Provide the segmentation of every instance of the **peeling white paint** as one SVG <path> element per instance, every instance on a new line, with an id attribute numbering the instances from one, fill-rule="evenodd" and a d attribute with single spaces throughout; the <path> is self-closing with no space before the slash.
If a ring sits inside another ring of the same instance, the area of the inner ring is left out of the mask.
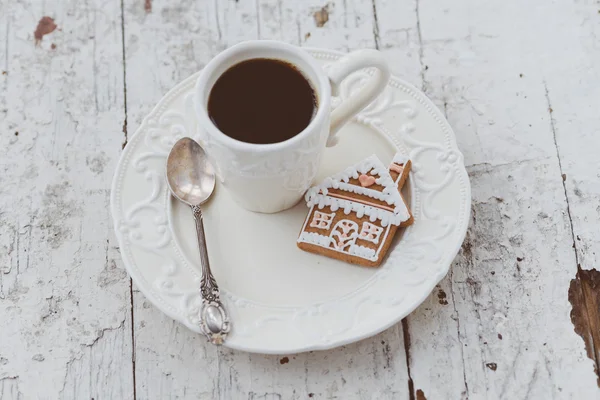
<path id="1" fill-rule="evenodd" d="M 108 210 L 109 189 L 114 166 L 120 154 L 124 113 L 122 56 L 121 47 L 120 3 L 63 1 L 59 2 L 20 1 L 0 3 L 0 70 L 7 72 L 0 76 L 0 252 L 0 361 L 0 399 L 69 398 L 124 398 L 133 393 L 129 282 L 123 273 Z M 42 16 L 53 17 L 58 27 L 36 46 L 33 33 Z"/>
<path id="2" fill-rule="evenodd" d="M 599 396 L 592 364 L 569 319 L 568 288 L 578 261 L 583 269 L 598 268 L 600 197 L 600 116 L 597 110 L 600 77 L 599 10 L 597 3 L 494 1 L 482 4 L 459 0 L 449 3 L 389 0 L 299 1 L 288 0 L 151 2 L 110 0 L 45 2 L 23 0 L 0 3 L 0 321 L 0 398 L 134 398 L 134 362 L 136 398 L 246 398 L 251 399 L 360 398 L 416 399 L 418 389 L 428 398 L 593 398 Z M 379 46 L 399 75 L 421 87 L 445 113 L 455 130 L 472 178 L 473 214 L 468 240 L 449 274 L 404 325 L 411 338 L 405 343 L 402 324 L 373 338 L 332 351 L 283 356 L 252 355 L 206 345 L 203 339 L 165 317 L 134 290 L 132 299 L 109 222 L 108 195 L 112 173 L 121 151 L 125 114 L 130 135 L 165 92 L 198 69 L 221 50 L 243 39 L 272 38 L 302 45 L 346 50 Z M 33 33 L 41 17 L 52 16 L 59 27 L 36 46 Z M 328 21 L 318 28 L 314 13 L 326 6 Z"/>

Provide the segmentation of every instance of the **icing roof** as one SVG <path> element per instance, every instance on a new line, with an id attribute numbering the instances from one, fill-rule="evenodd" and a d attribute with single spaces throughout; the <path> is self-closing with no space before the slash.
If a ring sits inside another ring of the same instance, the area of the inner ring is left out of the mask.
<path id="1" fill-rule="evenodd" d="M 372 155 L 364 160 L 350 167 L 339 173 L 325 179 L 321 184 L 312 187 L 306 192 L 305 199 L 308 206 L 319 205 L 321 208 L 331 202 L 327 195 L 330 188 L 337 189 L 366 196 L 383 201 L 393 208 L 393 212 L 381 210 L 391 217 L 390 223 L 397 225 L 411 217 L 401 196 L 396 183 L 391 177 L 388 169 L 379 159 L 376 155 Z M 366 174 L 370 172 L 370 175 L 377 176 L 375 183 L 384 187 L 381 191 L 376 190 L 349 183 L 349 179 L 358 179 L 361 174 Z M 400 163 L 405 163 L 409 159 L 397 152 L 393 159 L 393 162 Z"/>

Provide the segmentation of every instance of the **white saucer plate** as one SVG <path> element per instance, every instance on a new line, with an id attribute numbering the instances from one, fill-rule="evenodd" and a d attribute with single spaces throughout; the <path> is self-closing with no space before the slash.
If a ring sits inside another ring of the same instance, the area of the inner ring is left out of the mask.
<path id="1" fill-rule="evenodd" d="M 385 261 L 380 268 L 359 267 L 299 250 L 296 241 L 308 209 L 303 202 L 288 211 L 269 215 L 252 213 L 237 206 L 221 185 L 205 208 L 205 223 L 211 266 L 221 288 L 223 301 L 231 316 L 232 330 L 225 346 L 251 352 L 280 354 L 332 348 L 374 335 L 396 323 L 417 307 L 445 275 L 465 236 L 470 212 L 470 183 L 453 132 L 442 114 L 423 93 L 404 81 L 393 76 L 385 93 L 340 131 L 338 145 L 325 151 L 317 182 L 374 153 L 386 164 L 398 150 L 414 160 L 407 193 L 415 219 L 415 224 L 398 233 Z M 192 104 L 192 93 L 196 79 L 197 73 L 174 87 L 147 117 L 125 148 L 115 174 L 111 196 L 112 215 L 124 264 L 139 289 L 161 310 L 193 331 L 200 332 L 198 321 L 200 264 L 191 210 L 170 198 L 165 180 L 165 161 L 171 146 L 181 137 L 188 136 L 202 142 Z M 367 79 L 369 71 L 355 73 L 344 84 L 341 97 L 347 97 Z M 325 66 L 343 54 L 331 51 L 311 49 L 310 53 Z"/>

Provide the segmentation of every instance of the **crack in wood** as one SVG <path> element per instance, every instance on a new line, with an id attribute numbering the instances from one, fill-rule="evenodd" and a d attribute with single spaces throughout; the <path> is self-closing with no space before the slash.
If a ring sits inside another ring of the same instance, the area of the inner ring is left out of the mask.
<path id="1" fill-rule="evenodd" d="M 579 263 L 577 245 L 576 243 L 570 206 L 568 194 L 565 180 L 561 177 L 564 175 L 562 163 L 559 148 L 557 142 L 555 120 L 553 114 L 553 110 L 550 99 L 549 93 L 546 82 L 544 80 L 545 97 L 547 102 L 548 110 L 550 118 L 550 125 L 553 136 L 553 140 L 555 147 L 556 151 L 556 155 L 558 162 L 565 199 L 566 203 L 567 213 L 569 221 L 571 233 L 576 264 L 579 269 Z"/>
<path id="2" fill-rule="evenodd" d="M 5 70 L 1 73 L 4 75 L 8 75 L 9 69 L 9 44 L 10 24 L 10 20 L 8 20 L 6 24 L 5 49 L 5 67 L 4 65 Z M 5 79 L 4 86 L 4 90 L 5 94 L 7 92 L 8 84 L 8 77 Z"/>
<path id="3" fill-rule="evenodd" d="M 218 39 L 219 43 L 222 39 L 222 33 L 219 18 L 219 9 L 218 4 L 219 6 L 219 0 L 215 0 L 214 2 L 215 12 L 215 24 L 217 32 Z"/>
<path id="4" fill-rule="evenodd" d="M 401 322 L 402 324 L 403 338 L 405 353 L 408 380 L 408 384 L 409 400 L 415 400 L 414 383 L 412 379 L 410 367 L 410 335 L 408 321 L 408 317 L 405 317 Z"/>
<path id="5" fill-rule="evenodd" d="M 511 365 L 508 369 L 510 371 L 516 371 L 516 369 L 517 363 L 522 353 L 522 344 L 519 342 L 517 350 L 515 355 L 513 358 Z M 506 392 L 510 383 L 510 381 L 513 377 L 514 376 L 507 375 L 505 378 L 501 387 L 500 394 L 499 398 L 503 398 L 504 393 Z"/>
<path id="6" fill-rule="evenodd" d="M 575 278 L 570 283 L 568 293 L 568 299 L 572 306 L 570 315 L 574 330 L 583 339 L 588 357 L 594 362 L 594 370 L 597 377 L 597 384 L 600 388 L 600 273 L 594 269 L 588 270 L 582 270 L 579 260 L 579 254 L 573 222 L 566 182 L 566 174 L 563 169 L 557 138 L 557 131 L 547 83 L 544 80 L 544 86 L 552 134 L 556 152 L 566 204 L 567 213 L 572 241 L 572 246 L 577 270 Z"/>
<path id="7" fill-rule="evenodd" d="M 450 272 L 450 294 L 457 326 L 457 338 L 460 345 L 460 351 L 462 363 L 463 381 L 465 386 L 466 398 L 469 399 L 469 391 L 466 376 L 466 367 L 464 351 L 464 345 L 461 339 L 461 331 L 460 320 L 456 304 L 453 280 L 453 270 L 451 267 Z M 468 231 L 463 244 L 461 250 L 468 263 L 472 263 L 473 258 L 471 249 L 472 245 Z M 474 207 L 472 210 L 473 226 L 476 222 L 476 213 Z"/>
<path id="8" fill-rule="evenodd" d="M 528 382 L 527 390 L 525 394 L 524 398 L 527 399 L 531 398 L 530 395 L 537 377 L 538 369 L 538 365 L 536 365 L 536 366 L 533 373 L 531 378 Z"/>
<path id="9" fill-rule="evenodd" d="M 134 308 L 133 285 L 132 279 L 130 277 L 129 282 L 130 305 L 131 327 L 131 331 L 132 353 L 132 371 L 133 393 L 133 400 L 137 399 L 137 394 L 136 389 L 137 391 L 136 378 L 136 357 L 135 334 L 135 329 Z"/>
<path id="10" fill-rule="evenodd" d="M 426 85 L 425 72 L 427 68 L 424 63 L 424 51 L 423 46 L 422 33 L 420 19 L 420 7 L 419 0 L 416 0 L 415 3 L 416 25 L 417 31 L 417 35 L 419 47 L 418 52 L 418 56 L 420 67 L 420 75 L 422 83 L 421 86 L 421 90 L 426 93 Z"/>
<path id="11" fill-rule="evenodd" d="M 374 19 L 373 26 L 373 37 L 374 35 L 375 48 L 378 49 L 380 48 L 380 38 L 379 25 L 377 13 L 376 0 L 372 0 L 373 18 Z"/>
<path id="12" fill-rule="evenodd" d="M 123 329 L 125 325 L 125 318 L 118 326 L 114 327 L 102 328 L 102 329 L 98 331 L 98 334 L 96 338 L 89 344 L 85 344 L 86 347 L 92 347 L 96 345 L 99 341 L 99 340 L 103 338 L 106 332 L 118 330 Z"/>
<path id="13" fill-rule="evenodd" d="M 123 72 L 123 76 L 124 112 L 124 116 L 123 129 L 124 139 L 122 143 L 122 149 L 124 149 L 127 144 L 128 140 L 128 133 L 127 126 L 128 122 L 127 93 L 127 83 L 126 79 L 127 75 L 126 73 L 125 36 L 125 23 L 124 4 L 124 0 L 121 0 L 121 16 L 122 44 L 122 56 Z"/>
<path id="14" fill-rule="evenodd" d="M 255 0 L 255 4 L 256 20 L 257 38 L 260 39 L 261 39 L 261 33 L 260 20 L 260 16 L 259 1 L 257 0 Z"/>
<path id="15" fill-rule="evenodd" d="M 124 139 L 122 143 L 122 149 L 124 149 L 128 141 L 128 131 L 127 126 L 128 122 L 127 75 L 126 62 L 125 31 L 125 15 L 124 0 L 120 0 L 121 12 L 121 30 L 122 62 L 123 74 L 124 116 L 123 129 Z M 131 278 L 129 278 L 130 313 L 131 323 L 131 339 L 132 349 L 131 353 L 132 365 L 132 390 L 133 400 L 137 399 L 136 368 L 136 358 L 135 335 L 134 303 L 133 288 L 133 283 Z M 145 5 L 145 11 L 150 13 L 152 8 L 151 4 L 151 0 L 146 0 Z"/>
<path id="16" fill-rule="evenodd" d="M 7 394 L 9 399 L 15 399 L 19 400 L 25 398 L 19 388 L 20 380 L 19 375 L 8 375 L 0 378 L 0 398 L 4 399 Z"/>
<path id="17" fill-rule="evenodd" d="M 69 372 L 74 362 L 77 361 L 81 360 L 83 357 L 83 353 L 78 357 L 74 357 L 69 360 L 66 364 L 65 369 L 65 375 L 63 379 L 63 382 L 61 390 L 59 391 L 59 395 L 62 397 L 66 389 L 68 380 Z"/>

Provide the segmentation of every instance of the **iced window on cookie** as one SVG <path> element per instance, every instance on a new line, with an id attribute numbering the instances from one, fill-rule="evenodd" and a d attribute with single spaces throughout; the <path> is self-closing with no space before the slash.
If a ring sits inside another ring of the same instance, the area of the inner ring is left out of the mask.
<path id="1" fill-rule="evenodd" d="M 379 242 L 380 236 L 383 230 L 383 228 L 377 226 L 369 222 L 363 222 L 361 230 L 359 234 L 359 239 L 368 241 L 376 244 Z"/>
<path id="2" fill-rule="evenodd" d="M 335 213 L 328 214 L 323 212 L 315 211 L 311 222 L 310 227 L 327 230 L 329 230 L 334 217 Z"/>

